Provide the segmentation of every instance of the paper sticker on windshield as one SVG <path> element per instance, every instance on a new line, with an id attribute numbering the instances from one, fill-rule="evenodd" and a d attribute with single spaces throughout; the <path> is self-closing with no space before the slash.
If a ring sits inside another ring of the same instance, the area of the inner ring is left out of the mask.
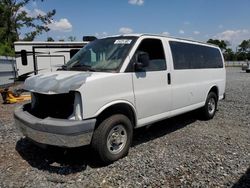
<path id="1" fill-rule="evenodd" d="M 129 44 L 133 41 L 132 40 L 126 39 L 119 39 L 121 40 L 117 40 L 113 43 L 116 44 Z"/>

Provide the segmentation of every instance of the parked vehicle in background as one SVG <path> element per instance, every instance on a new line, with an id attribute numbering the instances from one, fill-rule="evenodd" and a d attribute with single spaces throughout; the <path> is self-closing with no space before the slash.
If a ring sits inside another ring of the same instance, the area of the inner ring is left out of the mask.
<path id="1" fill-rule="evenodd" d="M 203 43 L 157 35 L 140 34 L 136 35 L 126 35 L 109 37 L 93 41 L 84 47 L 67 62 L 60 71 L 32 76 L 25 81 L 24 88 L 32 93 L 32 102 L 16 109 L 15 114 L 16 125 L 27 138 L 39 143 L 64 147 L 76 147 L 90 144 L 104 163 L 109 163 L 124 157 L 128 152 L 132 142 L 133 130 L 140 127 L 196 109 L 200 109 L 203 118 L 208 120 L 214 117 L 217 107 L 217 102 L 225 97 L 225 81 L 226 75 L 224 62 L 222 54 L 218 47 Z"/>
<path id="2" fill-rule="evenodd" d="M 3 88 L 7 87 L 12 84 L 13 84 L 16 78 L 16 71 L 15 62 L 15 58 L 12 57 L 0 56 L 0 89 Z"/>
<path id="3" fill-rule="evenodd" d="M 250 64 L 247 59 L 246 63 L 242 64 L 242 70 L 244 70 L 248 73 L 250 73 Z"/>
<path id="4" fill-rule="evenodd" d="M 76 53 L 85 45 L 88 43 L 86 42 L 27 42 L 19 41 L 14 43 L 16 58 L 16 64 L 18 77 L 22 77 L 26 78 L 29 74 L 30 75 L 47 72 L 51 72 L 55 71 L 60 67 L 66 63 Z"/>

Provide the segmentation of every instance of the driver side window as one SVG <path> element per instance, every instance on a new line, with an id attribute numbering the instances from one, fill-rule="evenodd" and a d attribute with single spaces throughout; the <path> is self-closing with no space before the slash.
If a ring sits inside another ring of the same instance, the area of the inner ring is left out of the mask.
<path id="1" fill-rule="evenodd" d="M 159 71 L 166 70 L 166 62 L 163 47 L 161 40 L 157 39 L 145 39 L 141 41 L 141 42 L 135 53 L 136 56 L 137 52 L 144 52 L 148 53 L 149 57 L 149 61 L 148 66 L 144 67 L 143 70 L 144 71 L 148 72 L 151 71 Z"/>

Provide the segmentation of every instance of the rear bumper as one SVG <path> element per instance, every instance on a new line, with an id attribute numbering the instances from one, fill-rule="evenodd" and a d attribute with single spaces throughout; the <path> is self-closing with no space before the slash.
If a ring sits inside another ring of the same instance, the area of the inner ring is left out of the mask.
<path id="1" fill-rule="evenodd" d="M 94 130 L 96 119 L 83 120 L 81 121 L 50 118 L 41 119 L 34 116 L 28 112 L 24 110 L 24 106 L 20 106 L 14 111 L 15 126 L 21 131 L 23 135 L 32 140 L 39 143 L 64 147 L 77 147 L 90 144 Z"/>

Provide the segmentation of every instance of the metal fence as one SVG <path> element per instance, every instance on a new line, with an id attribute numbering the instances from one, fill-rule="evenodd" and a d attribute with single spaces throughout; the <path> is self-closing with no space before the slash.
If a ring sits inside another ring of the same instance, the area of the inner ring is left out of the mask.
<path id="1" fill-rule="evenodd" d="M 230 67 L 236 66 L 234 67 L 241 66 L 243 65 L 241 64 L 246 64 L 246 61 L 225 61 L 225 65 L 229 67 L 232 66 Z"/>
<path id="2" fill-rule="evenodd" d="M 5 87 L 3 86 L 9 85 L 14 83 L 16 76 L 16 71 L 15 64 L 16 66 L 15 58 L 13 57 L 8 57 L 0 56 L 0 87 Z"/>

